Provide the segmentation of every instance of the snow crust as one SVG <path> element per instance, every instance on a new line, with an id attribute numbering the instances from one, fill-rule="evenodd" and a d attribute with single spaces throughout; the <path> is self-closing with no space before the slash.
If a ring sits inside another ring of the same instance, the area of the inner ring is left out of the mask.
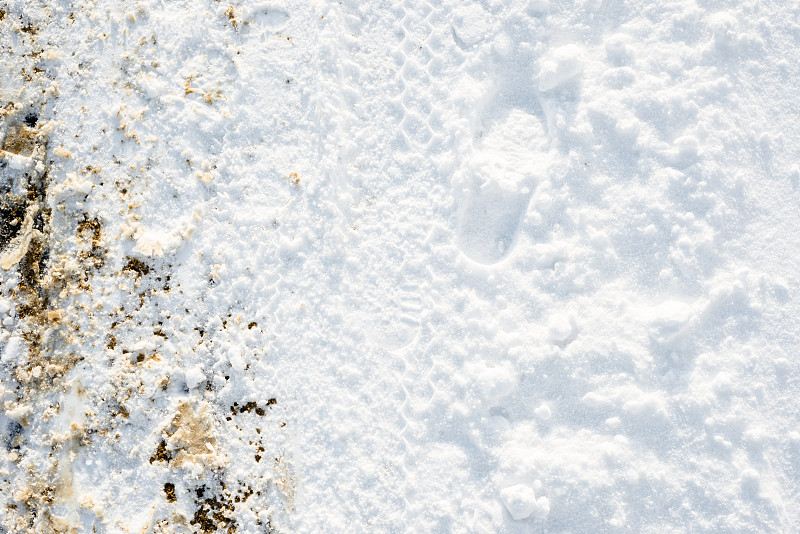
<path id="1" fill-rule="evenodd" d="M 797 532 L 800 528 L 800 300 L 800 112 L 798 106 L 800 3 L 774 0 L 715 1 L 451 0 L 263 2 L 121 0 L 74 2 L 3 0 L 0 4 L 0 188 L 3 201 L 0 266 L 0 532 L 300 532 L 551 532 Z"/>

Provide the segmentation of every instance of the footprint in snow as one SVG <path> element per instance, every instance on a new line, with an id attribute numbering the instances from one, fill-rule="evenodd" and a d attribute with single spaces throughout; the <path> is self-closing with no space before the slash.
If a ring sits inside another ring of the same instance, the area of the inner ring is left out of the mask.
<path id="1" fill-rule="evenodd" d="M 473 261 L 483 264 L 494 264 L 508 256 L 517 241 L 520 225 L 525 215 L 537 178 L 543 174 L 549 165 L 549 155 L 546 151 L 547 140 L 539 119 L 519 110 L 512 110 L 490 128 L 478 148 L 464 163 L 454 178 L 454 185 L 460 190 L 457 220 L 457 237 L 460 250 Z"/>
<path id="2" fill-rule="evenodd" d="M 243 17 L 246 22 L 253 25 L 274 30 L 278 29 L 284 25 L 289 19 L 289 13 L 280 7 L 270 3 L 258 3 L 248 7 Z"/>
<path id="3" fill-rule="evenodd" d="M 487 35 L 491 28 L 491 21 L 488 14 L 480 5 L 474 4 L 468 4 L 458 8 L 455 12 L 451 21 L 451 29 L 453 38 L 457 45 L 463 50 L 469 49 L 486 39 Z"/>
<path id="4" fill-rule="evenodd" d="M 482 264 L 492 264 L 498 262 L 508 255 L 516 240 L 520 223 L 526 211 L 531 193 L 529 188 L 517 186 L 509 187 L 501 181 L 489 179 L 468 192 L 459 219 L 458 240 L 461 251 L 472 260 Z"/>
<path id="5" fill-rule="evenodd" d="M 418 286 L 412 283 L 408 283 L 397 287 L 387 294 L 378 293 L 364 298 L 359 307 L 361 312 L 359 323 L 368 340 L 378 346 L 390 351 L 400 350 L 413 342 L 420 328 L 421 322 L 422 302 Z"/>

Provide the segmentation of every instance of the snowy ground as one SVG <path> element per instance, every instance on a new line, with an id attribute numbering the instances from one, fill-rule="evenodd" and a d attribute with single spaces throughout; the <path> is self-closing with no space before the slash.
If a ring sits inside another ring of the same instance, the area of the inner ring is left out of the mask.
<path id="1" fill-rule="evenodd" d="M 0 0 L 0 488 L 0 532 L 116 533 L 797 532 L 800 528 L 800 277 L 800 22 L 800 1 L 496 0 L 308 1 Z"/>

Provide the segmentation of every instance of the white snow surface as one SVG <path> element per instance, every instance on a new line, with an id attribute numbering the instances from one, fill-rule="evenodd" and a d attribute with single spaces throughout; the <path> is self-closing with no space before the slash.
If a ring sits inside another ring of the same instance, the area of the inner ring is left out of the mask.
<path id="1" fill-rule="evenodd" d="M 37 210 L 1 227 L 16 234 L 0 253 L 0 533 L 47 532 L 427 533 L 800 532 L 800 106 L 800 2 L 777 0 L 518 0 L 108 1 L 0 0 L 0 194 L 43 194 L 50 221 L 42 227 Z M 50 248 L 37 274 L 54 280 L 31 293 L 26 251 L 41 241 Z M 33 153 L 14 140 L 25 130 L 37 135 Z M 35 316 L 24 303 L 43 295 L 45 311 Z M 44 193 L 24 189 L 36 179 L 47 185 Z M 29 130 L 19 129 L 30 112 L 39 117 Z"/>

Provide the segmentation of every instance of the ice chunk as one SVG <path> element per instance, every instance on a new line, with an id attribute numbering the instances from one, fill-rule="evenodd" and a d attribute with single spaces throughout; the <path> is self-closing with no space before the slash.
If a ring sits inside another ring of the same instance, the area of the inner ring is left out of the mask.
<path id="1" fill-rule="evenodd" d="M 713 33 L 715 46 L 719 49 L 735 49 L 739 43 L 740 37 L 738 30 L 738 21 L 735 17 L 728 13 L 717 13 L 710 17 L 710 24 Z"/>
<path id="2" fill-rule="evenodd" d="M 609 407 L 613 405 L 613 403 L 610 399 L 603 395 L 599 394 L 595 392 L 589 392 L 582 397 L 581 402 L 584 406 L 594 409 L 604 409 Z"/>
<path id="3" fill-rule="evenodd" d="M 549 501 L 546 497 L 542 497 L 536 498 L 534 489 L 524 484 L 517 484 L 501 490 L 500 495 L 501 499 L 511 515 L 516 520 L 526 519 L 532 515 L 538 519 L 545 519 L 549 513 L 550 508 Z"/>
<path id="4" fill-rule="evenodd" d="M 199 366 L 196 366 L 191 368 L 186 372 L 185 377 L 186 382 L 189 389 L 193 389 L 206 379 L 205 374 Z"/>
<path id="5" fill-rule="evenodd" d="M 24 422 L 34 409 L 30 405 L 18 404 L 12 402 L 12 403 L 5 405 L 5 416 L 19 423 Z"/>
<path id="6" fill-rule="evenodd" d="M 628 37 L 623 34 L 614 34 L 605 41 L 605 49 L 609 62 L 616 66 L 628 65 L 634 62 L 634 51 L 628 44 Z"/>
<path id="7" fill-rule="evenodd" d="M 238 372 L 242 372 L 245 370 L 246 364 L 242 354 L 241 355 L 241 350 L 236 351 L 232 350 L 229 355 L 229 361 L 231 366 L 234 370 Z"/>
<path id="8" fill-rule="evenodd" d="M 631 417 L 642 421 L 665 420 L 669 418 L 667 403 L 662 397 L 655 393 L 646 394 L 645 393 L 636 398 L 631 399 L 624 403 L 622 408 L 625 413 Z"/>
<path id="9" fill-rule="evenodd" d="M 150 257 L 156 257 L 163 256 L 165 249 L 165 243 L 169 236 L 164 232 L 155 230 L 149 231 L 140 231 L 135 235 L 136 244 L 133 250 L 142 255 Z"/>
<path id="10" fill-rule="evenodd" d="M 495 402 L 509 395 L 515 391 L 517 387 L 517 378 L 516 371 L 510 363 L 506 362 L 499 365 L 488 365 L 482 362 L 467 364 L 466 369 L 472 376 L 475 386 L 476 392 L 485 400 L 489 402 Z"/>
<path id="11" fill-rule="evenodd" d="M 550 318 L 548 325 L 548 333 L 551 341 L 558 344 L 562 344 L 569 341 L 574 336 L 576 329 L 576 325 L 574 319 L 564 314 L 557 314 Z"/>
<path id="12" fill-rule="evenodd" d="M 542 404 L 534 410 L 534 414 L 540 419 L 544 421 L 549 420 L 552 414 L 551 409 L 546 404 Z"/>
<path id="13" fill-rule="evenodd" d="M 481 6 L 477 4 L 468 4 L 459 10 L 454 17 L 452 27 L 455 34 L 462 43 L 467 46 L 472 46 L 483 40 L 490 25 L 487 18 L 487 14 Z"/>
<path id="14" fill-rule="evenodd" d="M 644 315 L 648 323 L 648 331 L 653 340 L 660 344 L 668 344 L 683 336 L 688 331 L 694 317 L 694 313 L 690 305 L 676 301 L 667 301 L 648 310 Z"/>
<path id="15" fill-rule="evenodd" d="M 582 49 L 576 45 L 570 44 L 558 48 L 554 50 L 547 56 L 542 61 L 539 74 L 539 91 L 544 92 L 549 91 L 576 77 L 582 72 L 583 68 Z"/>
<path id="16" fill-rule="evenodd" d="M 513 50 L 514 45 L 510 37 L 507 34 L 503 33 L 496 37 L 493 43 L 493 47 L 494 51 L 504 57 L 509 55 Z"/>
<path id="17" fill-rule="evenodd" d="M 32 168 L 34 160 L 30 157 L 23 156 L 18 154 L 14 154 L 6 153 L 5 158 L 7 161 L 9 167 L 15 170 L 26 170 Z"/>
<path id="18" fill-rule="evenodd" d="M 91 181 L 80 176 L 74 173 L 67 173 L 65 182 L 55 185 L 52 189 L 52 195 L 58 200 L 62 200 L 72 196 L 88 195 L 91 192 L 93 185 Z"/>
<path id="19" fill-rule="evenodd" d="M 18 336 L 13 336 L 8 339 L 0 361 L 5 364 L 15 363 L 22 358 L 25 348 L 23 340 Z"/>

